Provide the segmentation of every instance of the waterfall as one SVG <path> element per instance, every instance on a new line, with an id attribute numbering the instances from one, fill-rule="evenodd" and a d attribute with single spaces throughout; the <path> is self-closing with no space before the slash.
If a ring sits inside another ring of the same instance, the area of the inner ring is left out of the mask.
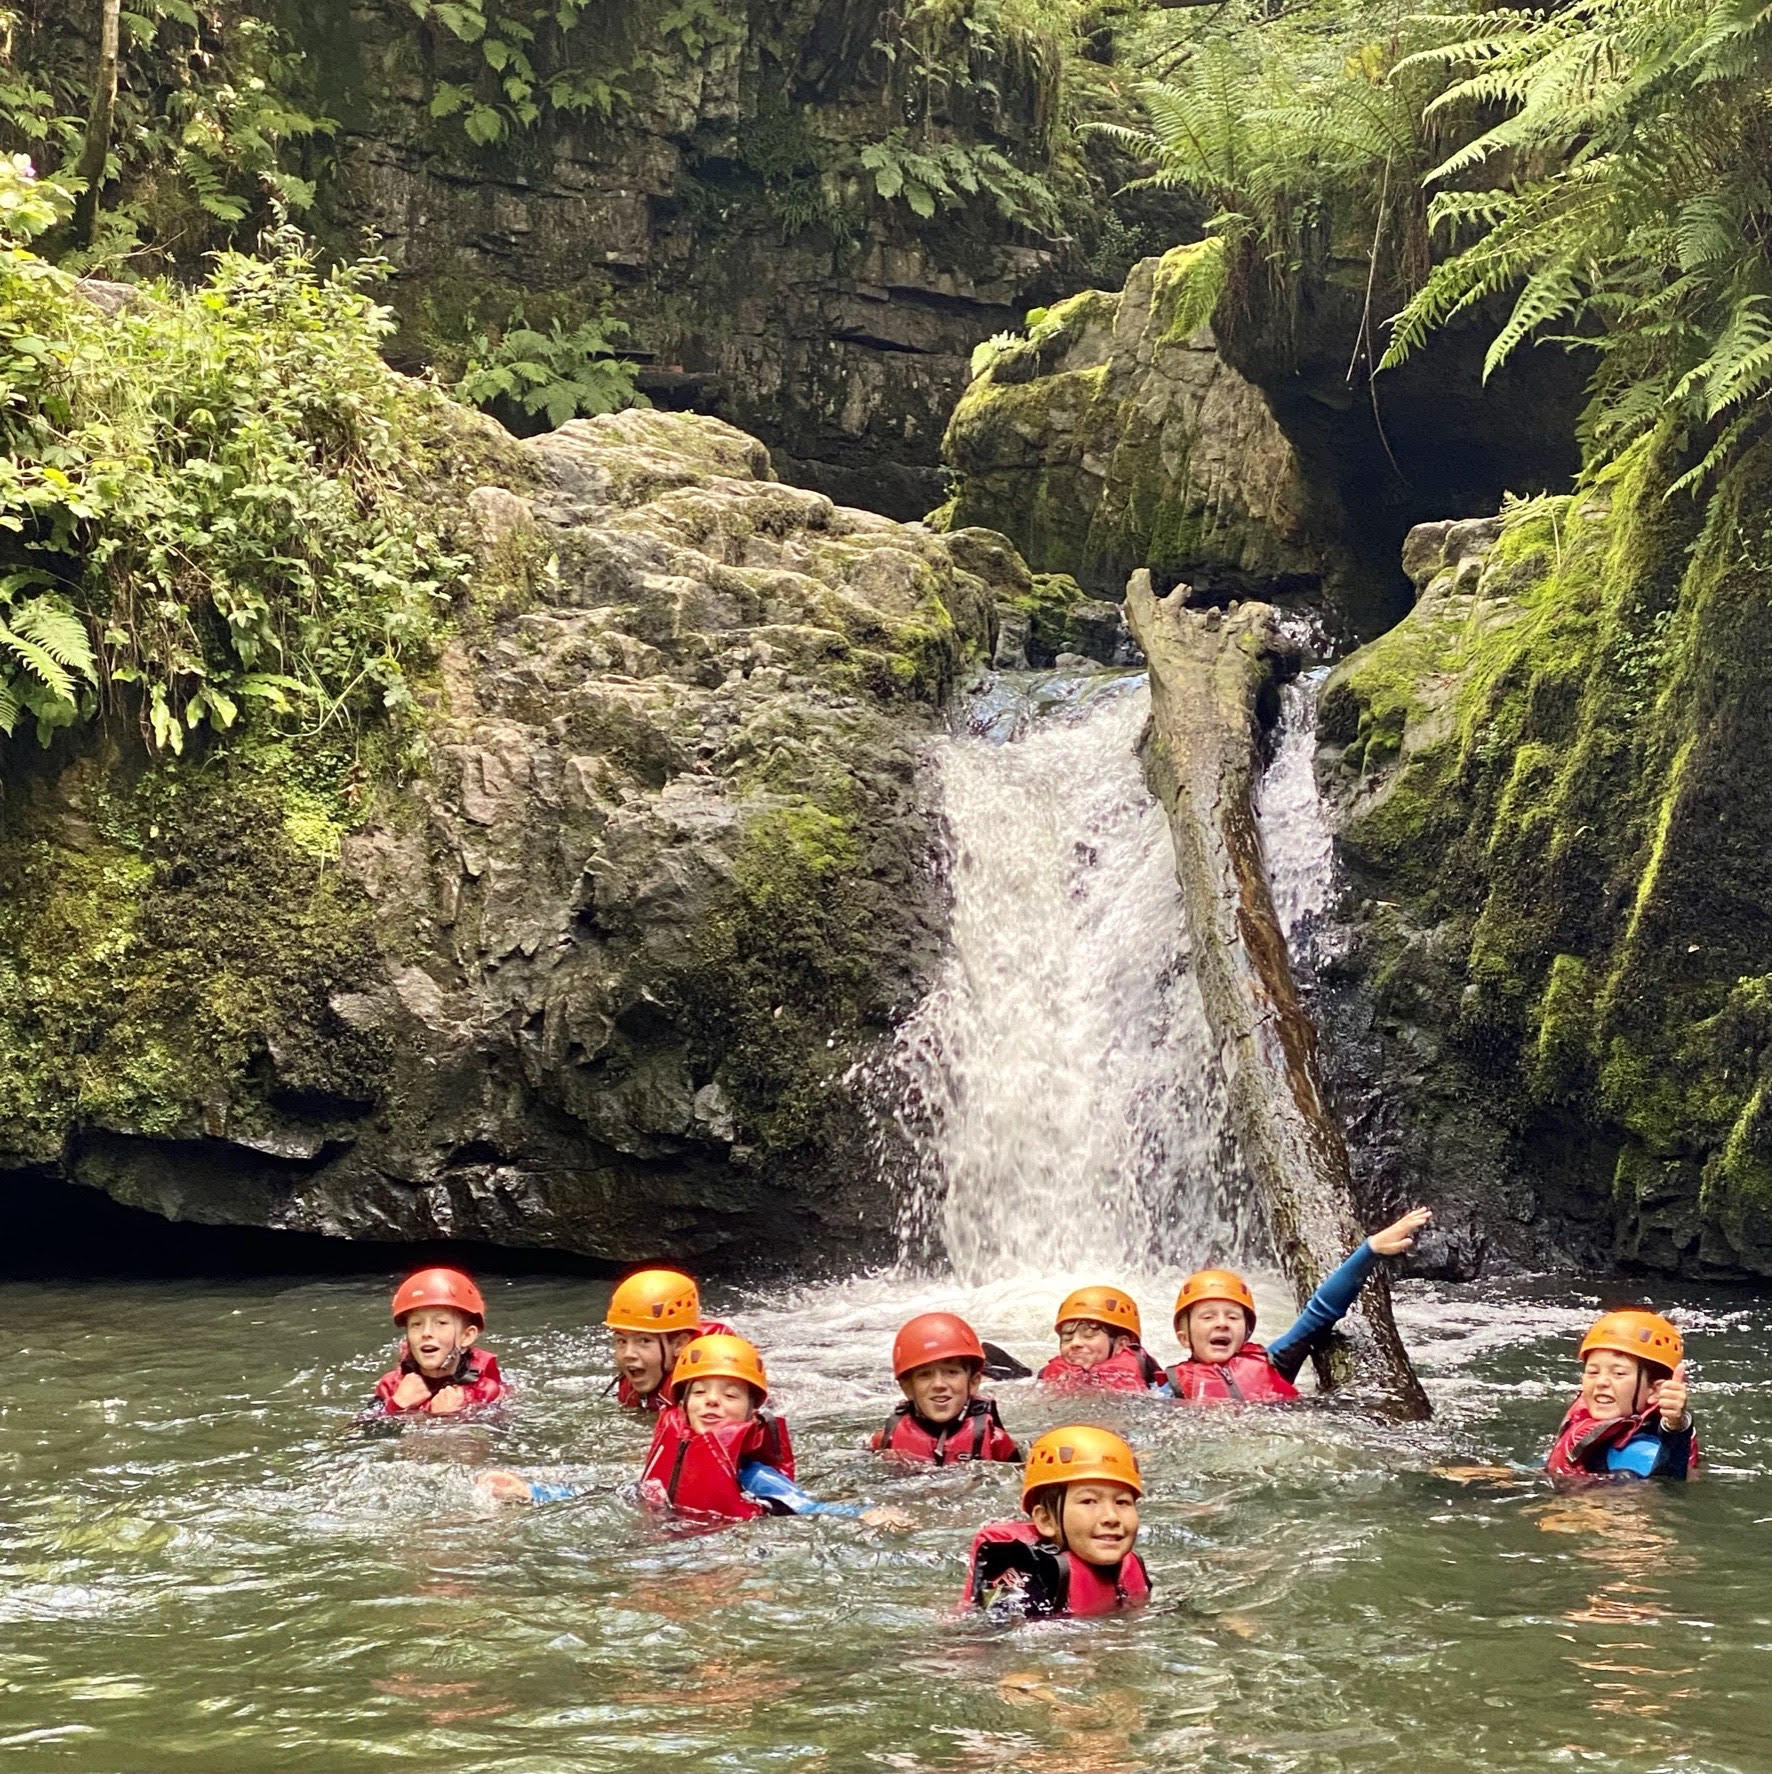
<path id="1" fill-rule="evenodd" d="M 1326 958 L 1330 934 L 1324 925 L 1334 896 L 1333 833 L 1327 808 L 1318 790 L 1314 771 L 1317 701 L 1329 667 L 1312 669 L 1282 687 L 1282 704 L 1274 755 L 1258 786 L 1257 817 L 1269 884 L 1277 914 L 1291 950 L 1295 971 L 1309 971 Z"/>
<path id="2" fill-rule="evenodd" d="M 1227 1143 L 1215 1052 L 1192 975 L 1167 820 L 1146 785 L 1136 748 L 1149 714 L 1149 691 L 1142 676 L 1070 680 L 1075 695 L 986 708 L 973 730 L 940 743 L 934 761 L 953 898 L 950 952 L 934 988 L 899 1030 L 890 1071 L 920 1171 L 906 1208 L 911 1241 L 939 1246 L 960 1281 L 1094 1269 L 1110 1274 L 1233 1256 L 1245 1250 L 1249 1216 Z"/>

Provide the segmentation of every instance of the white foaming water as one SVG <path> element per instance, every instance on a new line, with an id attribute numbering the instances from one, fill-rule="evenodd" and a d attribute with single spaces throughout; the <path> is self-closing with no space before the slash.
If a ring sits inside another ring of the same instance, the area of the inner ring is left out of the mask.
<path id="1" fill-rule="evenodd" d="M 1298 966 L 1301 960 L 1321 957 L 1324 919 L 1332 903 L 1334 886 L 1333 837 L 1328 811 L 1318 792 L 1314 771 L 1316 706 L 1327 668 L 1318 668 L 1283 686 L 1281 718 L 1274 757 L 1259 785 L 1257 800 L 1258 823 L 1274 906 Z"/>
<path id="2" fill-rule="evenodd" d="M 1136 747 L 1149 711 L 1144 679 L 1092 680 L 1072 703 L 1052 708 L 1007 745 L 976 734 L 945 741 L 935 764 L 949 841 L 953 904 L 949 957 L 933 990 L 900 1029 L 890 1070 L 921 1173 L 909 1204 L 908 1233 L 938 1243 L 962 1284 L 1006 1277 L 1116 1279 L 1241 1255 L 1249 1228 L 1225 1137 L 1216 1053 L 1188 964 L 1184 918 L 1165 815 L 1146 787 Z"/>

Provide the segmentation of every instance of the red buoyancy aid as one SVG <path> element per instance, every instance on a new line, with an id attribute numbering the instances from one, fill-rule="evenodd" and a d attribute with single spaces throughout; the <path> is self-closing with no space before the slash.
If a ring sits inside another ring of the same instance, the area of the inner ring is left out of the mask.
<path id="1" fill-rule="evenodd" d="M 794 1460 L 786 1423 L 764 1410 L 743 1423 L 728 1423 L 701 1433 L 692 1432 L 682 1407 L 670 1404 L 660 1412 L 640 1482 L 641 1497 L 655 1507 L 691 1514 L 747 1521 L 769 1513 L 767 1507 L 743 1495 L 738 1474 L 742 1464 L 754 1460 L 775 1468 L 791 1480 L 794 1476 Z"/>
<path id="2" fill-rule="evenodd" d="M 916 1413 L 908 1400 L 899 1406 L 887 1424 L 873 1435 L 871 1447 L 906 1462 L 944 1466 L 971 1460 L 1018 1461 L 1023 1456 L 1002 1424 L 994 1400 L 971 1399 L 961 1417 L 932 1431 Z"/>
<path id="3" fill-rule="evenodd" d="M 375 1397 L 388 1414 L 430 1414 L 432 1397 L 447 1386 L 459 1386 L 464 1394 L 464 1408 L 489 1404 L 503 1397 L 508 1389 L 503 1382 L 496 1356 L 476 1346 L 466 1352 L 454 1376 L 434 1381 L 426 1379 L 431 1394 L 425 1401 L 407 1407 L 394 1403 L 394 1393 L 408 1373 L 416 1373 L 418 1369 L 408 1356 L 395 1368 L 379 1378 L 375 1387 Z"/>
<path id="4" fill-rule="evenodd" d="M 1652 1404 L 1639 1413 L 1610 1419 L 1596 1418 L 1578 1396 L 1567 1411 L 1545 1465 L 1553 1477 L 1604 1477 L 1607 1473 L 1606 1452 L 1623 1447 L 1644 1429 L 1652 1427 L 1660 1412 Z M 1700 1463 L 1699 1443 L 1694 1429 L 1687 1469 L 1690 1474 Z"/>
<path id="5" fill-rule="evenodd" d="M 651 1393 L 640 1394 L 625 1376 L 617 1376 L 616 1397 L 620 1405 L 656 1414 L 663 1410 L 667 1402 L 662 1385 Z M 731 1334 L 730 1327 L 719 1321 L 708 1321 L 699 1326 L 694 1335 Z M 669 1379 L 668 1369 L 663 1377 Z"/>
<path id="6" fill-rule="evenodd" d="M 1068 1390 L 1100 1389 L 1144 1392 L 1163 1379 L 1163 1369 L 1138 1343 L 1126 1346 L 1092 1368 L 1082 1369 L 1060 1355 L 1054 1356 L 1038 1373 L 1039 1382 Z"/>
<path id="7" fill-rule="evenodd" d="M 1277 1403 L 1296 1399 L 1301 1395 L 1296 1387 L 1276 1370 L 1261 1345 L 1249 1341 L 1223 1364 L 1187 1358 L 1166 1371 L 1177 1400 L 1196 1403 L 1219 1402 Z"/>
<path id="8" fill-rule="evenodd" d="M 1133 1551 L 1115 1569 L 1095 1566 L 1045 1541 L 1030 1520 L 990 1524 L 978 1532 L 972 1544 L 966 1606 L 987 1605 L 986 1588 L 995 1573 L 1018 1571 L 1025 1580 L 1016 1586 L 1028 1613 L 1046 1616 L 1093 1617 L 1140 1605 L 1149 1599 L 1152 1586 L 1144 1560 Z"/>

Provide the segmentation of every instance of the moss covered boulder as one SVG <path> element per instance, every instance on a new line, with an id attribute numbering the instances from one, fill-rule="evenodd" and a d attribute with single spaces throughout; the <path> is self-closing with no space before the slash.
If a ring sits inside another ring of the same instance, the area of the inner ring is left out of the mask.
<path id="1" fill-rule="evenodd" d="M 1412 534 L 1406 560 L 1422 592 L 1412 616 L 1339 667 L 1322 701 L 1323 773 L 1342 806 L 1340 846 L 1352 880 L 1353 948 L 1324 1005 L 1343 1094 L 1376 1185 L 1452 1205 L 1470 1264 L 1487 1248 L 1525 1260 L 1561 1254 L 1707 1273 L 1772 1272 L 1772 1130 L 1765 1111 L 1772 1066 L 1772 708 L 1764 691 L 1772 652 L 1772 459 L 1764 449 L 1737 468 L 1711 505 L 1675 494 L 1661 445 L 1649 443 L 1598 491 L 1516 507 L 1499 521 L 1429 526 Z"/>
<path id="2" fill-rule="evenodd" d="M 1262 391 L 1222 360 L 1210 331 L 1187 320 L 1184 275 L 1190 246 L 1138 264 L 1121 292 L 1087 291 L 1040 316 L 1026 338 L 994 353 L 970 385 L 950 420 L 943 450 L 959 481 L 943 522 L 985 525 L 1008 535 L 1036 569 L 1072 575 L 1085 586 L 1117 597 L 1130 569 L 1149 565 L 1160 581 L 1184 578 L 1202 592 L 1242 595 L 1335 589 L 1352 576 L 1352 560 L 1339 539 L 1344 520 L 1335 496 L 1310 483 Z"/>
<path id="3" fill-rule="evenodd" d="M 993 554 L 778 483 L 758 442 L 714 419 L 630 411 L 522 444 L 464 418 L 439 476 L 443 544 L 472 561 L 402 742 L 376 724 L 253 722 L 175 758 L 151 759 L 127 721 L 0 751 L 0 1192 L 69 1178 L 172 1217 L 380 1239 L 451 1237 L 564 1248 L 619 1262 L 665 1250 L 704 1259 L 846 1257 L 888 1228 L 849 1071 L 921 984 L 941 941 L 942 911 L 914 779 L 919 743 L 966 662 L 990 651 L 996 602 L 1021 588 L 988 580 Z"/>

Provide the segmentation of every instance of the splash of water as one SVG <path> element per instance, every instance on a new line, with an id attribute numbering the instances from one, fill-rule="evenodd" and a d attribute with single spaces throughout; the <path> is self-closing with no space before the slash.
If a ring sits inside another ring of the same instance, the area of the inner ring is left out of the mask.
<path id="1" fill-rule="evenodd" d="M 1226 1143 L 1216 1053 L 1188 963 L 1185 929 L 1166 818 L 1146 787 L 1136 748 L 1148 716 L 1148 690 L 1142 677 L 1094 682 L 1090 692 L 1021 723 L 992 718 L 991 730 L 945 741 L 936 761 L 953 896 L 950 955 L 934 988 L 899 1031 L 891 1066 L 923 1172 L 909 1193 L 907 1232 L 938 1245 L 960 1281 L 1096 1268 L 1114 1274 L 1232 1255 L 1243 1248 L 1248 1214 Z M 1023 728 L 1002 744 L 1002 726 Z"/>

